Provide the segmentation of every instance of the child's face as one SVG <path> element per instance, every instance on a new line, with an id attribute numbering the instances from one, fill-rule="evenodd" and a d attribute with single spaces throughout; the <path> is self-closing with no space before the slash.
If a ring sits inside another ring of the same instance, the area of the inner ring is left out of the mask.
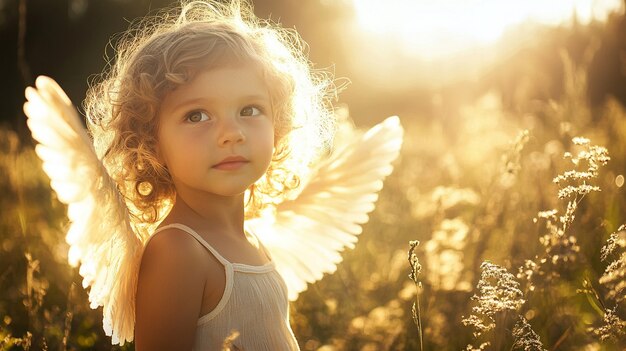
<path id="1" fill-rule="evenodd" d="M 158 117 L 160 124 L 157 151 L 160 160 L 167 166 L 177 191 L 199 191 L 225 196 L 231 196 L 241 194 L 265 173 L 269 166 L 273 153 L 274 139 L 273 116 L 268 89 L 252 64 L 220 67 L 201 72 L 191 81 L 166 95 L 161 104 Z"/>

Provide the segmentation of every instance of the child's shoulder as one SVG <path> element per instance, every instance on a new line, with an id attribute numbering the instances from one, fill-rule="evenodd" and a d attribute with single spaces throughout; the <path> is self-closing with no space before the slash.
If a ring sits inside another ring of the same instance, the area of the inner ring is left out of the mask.
<path id="1" fill-rule="evenodd" d="M 188 272 L 198 276 L 202 276 L 208 279 L 212 279 L 223 274 L 224 267 L 198 240 L 184 230 L 175 226 L 171 227 L 166 227 L 162 225 L 163 229 L 158 229 L 149 239 L 145 246 L 141 262 L 142 266 L 146 265 L 153 266 L 157 269 L 169 269 Z"/>
<path id="2" fill-rule="evenodd" d="M 203 256 L 203 249 L 193 237 L 176 228 L 165 228 L 154 233 L 149 239 L 145 246 L 142 258 L 142 262 L 155 262 L 160 266 L 168 265 L 180 268 L 187 268 L 191 269 L 198 268 L 199 263 Z"/>
<path id="3" fill-rule="evenodd" d="M 146 343 L 150 342 L 155 339 L 180 342 L 183 338 L 187 339 L 192 337 L 197 321 L 197 317 L 201 312 L 201 305 L 206 279 L 206 267 L 203 267 L 198 249 L 191 238 L 171 228 L 167 228 L 155 233 L 146 244 L 141 261 L 135 297 L 136 301 L 136 337 Z M 161 330 L 167 330 L 171 332 L 171 336 L 159 335 Z M 169 349 L 178 349 L 179 347 L 165 347 Z"/>
<path id="4" fill-rule="evenodd" d="M 226 286 L 226 275 L 224 266 L 210 255 L 206 250 L 194 237 L 175 227 L 168 227 L 155 232 L 146 244 L 141 262 L 141 266 L 138 279 L 138 290 L 145 293 L 137 295 L 149 299 L 150 292 L 158 290 L 164 294 L 163 300 L 173 299 L 180 301 L 191 301 L 202 300 L 201 312 L 206 312 L 211 310 L 206 308 L 205 303 L 214 306 L 204 300 L 214 299 L 216 305 Z"/>

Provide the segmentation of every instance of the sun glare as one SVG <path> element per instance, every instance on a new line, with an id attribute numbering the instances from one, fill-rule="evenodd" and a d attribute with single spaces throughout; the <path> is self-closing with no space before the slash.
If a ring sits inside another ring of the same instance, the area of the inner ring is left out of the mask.
<path id="1" fill-rule="evenodd" d="M 361 28 L 370 35 L 376 35 L 403 42 L 407 50 L 426 58 L 434 58 L 456 53 L 473 46 L 494 43 L 510 26 L 530 21 L 545 24 L 559 24 L 570 20 L 575 13 L 580 22 L 587 23 L 594 19 L 604 20 L 611 11 L 623 9 L 623 0 L 537 0 L 515 1 L 489 0 L 389 0 L 385 1 L 375 0 L 353 0 L 357 20 Z"/>

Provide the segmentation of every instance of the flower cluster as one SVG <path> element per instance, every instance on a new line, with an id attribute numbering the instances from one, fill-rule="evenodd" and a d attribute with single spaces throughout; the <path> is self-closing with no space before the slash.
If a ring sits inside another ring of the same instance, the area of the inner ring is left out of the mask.
<path id="1" fill-rule="evenodd" d="M 421 264 L 420 264 L 417 256 L 414 251 L 419 244 L 419 241 L 415 240 L 409 241 L 410 248 L 408 254 L 408 260 L 411 268 L 411 272 L 408 277 L 416 284 L 420 284 L 417 277 L 421 271 Z"/>
<path id="2" fill-rule="evenodd" d="M 626 336 L 626 321 L 622 320 L 616 313 L 617 307 L 611 309 L 606 309 L 603 320 L 604 321 L 604 325 L 598 328 L 589 328 L 596 336 L 600 337 L 600 341 L 612 340 L 616 341 L 621 340 Z"/>
<path id="3" fill-rule="evenodd" d="M 512 333 L 515 339 L 512 349 L 513 351 L 517 350 L 522 351 L 545 351 L 544 347 L 540 340 L 538 335 L 534 331 L 531 326 L 528 322 L 523 316 L 519 316 L 518 320 L 513 329 Z"/>
<path id="4" fill-rule="evenodd" d="M 606 165 L 610 159 L 607 148 L 595 145 L 590 145 L 589 139 L 578 137 L 572 139 L 573 144 L 584 148 L 575 157 L 569 152 L 565 153 L 564 157 L 571 160 L 576 169 L 586 166 L 586 170 L 573 170 L 567 171 L 560 175 L 554 178 L 553 182 L 557 184 L 561 187 L 558 194 L 559 199 L 572 198 L 577 198 L 579 195 L 584 196 L 593 191 L 600 191 L 600 187 L 587 184 L 587 181 L 591 180 L 597 177 L 600 166 Z M 576 183 L 573 185 L 562 185 L 565 183 Z"/>
<path id="5" fill-rule="evenodd" d="M 607 294 L 609 298 L 615 299 L 618 303 L 626 300 L 626 225 L 622 225 L 617 232 L 612 233 L 606 244 L 601 251 L 601 257 L 605 262 L 610 257 L 614 255 L 618 257 L 608 265 L 600 279 L 600 283 L 607 287 L 609 290 Z"/>
<path id="6" fill-rule="evenodd" d="M 554 209 L 539 212 L 534 221 L 545 220 L 546 234 L 540 237 L 540 242 L 545 248 L 544 254 L 532 261 L 526 261 L 525 265 L 519 269 L 518 278 L 525 278 L 528 283 L 528 290 L 534 290 L 539 282 L 550 283 L 555 279 L 563 275 L 567 275 L 573 271 L 581 248 L 577 243 L 577 239 L 573 236 L 567 235 L 568 230 L 574 221 L 578 204 L 584 196 L 592 192 L 598 192 L 602 190 L 597 186 L 588 183 L 598 177 L 600 167 L 606 165 L 610 159 L 607 149 L 601 146 L 591 145 L 589 139 L 578 137 L 574 137 L 571 142 L 582 149 L 574 156 L 569 152 L 564 153 L 564 157 L 572 162 L 574 169 L 568 170 L 557 176 L 552 181 L 559 186 L 558 198 L 562 200 L 567 199 L 566 210 L 561 216 L 558 210 Z"/>
<path id="7" fill-rule="evenodd" d="M 476 301 L 477 305 L 472 308 L 473 313 L 462 321 L 464 325 L 471 326 L 475 329 L 474 336 L 478 337 L 486 332 L 495 329 L 496 325 L 496 315 L 500 313 L 512 312 L 516 313 L 524 303 L 523 294 L 520 289 L 520 285 L 515 279 L 515 277 L 504 268 L 492 263 L 486 261 L 481 264 L 481 278 L 477 286 L 479 293 L 472 296 L 472 300 Z"/>
<path id="8" fill-rule="evenodd" d="M 479 294 L 473 296 L 472 300 L 478 301 L 478 305 L 472 308 L 473 314 L 461 321 L 466 325 L 474 326 L 474 337 L 478 338 L 485 333 L 494 330 L 497 326 L 500 330 L 507 331 L 511 330 L 511 318 L 515 318 L 516 322 L 512 330 L 513 342 L 510 350 L 529 351 L 545 351 L 539 337 L 534 331 L 526 319 L 521 313 L 521 308 L 525 302 L 524 295 L 520 289 L 520 285 L 510 273 L 504 268 L 486 261 L 481 264 L 482 271 L 481 278 L 478 284 Z M 482 343 L 477 349 L 472 345 L 467 346 L 466 351 L 475 351 L 484 350 L 493 345 L 495 349 L 504 349 L 503 340 L 508 338 L 505 334 L 495 332 L 493 340 Z"/>
<path id="9" fill-rule="evenodd" d="M 620 248 L 626 248 L 626 223 L 625 225 L 620 226 L 616 232 L 612 233 L 607 241 L 607 243 L 601 250 L 601 260 L 606 261 L 610 255 L 614 253 Z"/>

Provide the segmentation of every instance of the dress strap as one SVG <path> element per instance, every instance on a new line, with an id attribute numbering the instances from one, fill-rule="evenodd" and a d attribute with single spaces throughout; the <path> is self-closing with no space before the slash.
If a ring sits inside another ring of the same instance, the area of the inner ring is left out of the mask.
<path id="1" fill-rule="evenodd" d="M 169 228 L 176 228 L 181 230 L 191 235 L 212 253 L 214 257 L 218 259 L 223 265 L 227 266 L 231 266 L 232 264 L 222 256 L 205 240 L 195 231 L 189 227 L 183 224 L 179 223 L 172 223 L 159 228 L 153 233 L 151 237 L 152 237 L 160 231 Z"/>

